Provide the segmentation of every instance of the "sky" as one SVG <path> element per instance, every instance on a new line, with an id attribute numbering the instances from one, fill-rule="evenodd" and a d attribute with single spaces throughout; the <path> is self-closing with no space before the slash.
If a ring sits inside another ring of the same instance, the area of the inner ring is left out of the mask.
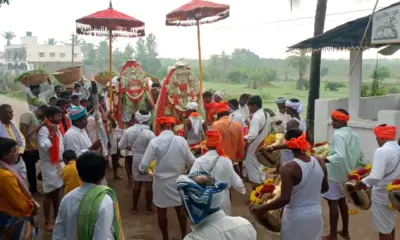
<path id="1" fill-rule="evenodd" d="M 252 51 L 264 58 L 284 58 L 288 56 L 287 47 L 312 36 L 315 10 L 317 0 L 300 0 L 301 3 L 291 10 L 289 0 L 216 0 L 214 2 L 230 4 L 230 15 L 227 19 L 214 23 L 201 25 L 201 42 L 203 59 L 213 54 L 218 54 L 224 51 L 229 54 L 236 48 L 244 48 Z M 39 42 L 43 42 L 49 38 L 54 38 L 58 41 L 68 41 L 69 37 L 75 30 L 75 20 L 98 11 L 108 8 L 109 0 L 34 0 L 10 0 L 10 6 L 5 5 L 0 8 L 0 33 L 7 31 L 14 31 L 18 37 L 12 41 L 16 44 L 20 42 L 19 37 L 24 36 L 26 31 L 30 31 L 39 38 Z M 179 27 L 165 26 L 165 15 L 169 12 L 188 2 L 190 0 L 112 0 L 115 9 L 145 22 L 145 30 L 147 34 L 152 33 L 157 37 L 159 56 L 173 58 L 198 58 L 196 27 Z M 376 0 L 329 0 L 328 4 L 325 31 L 351 20 L 368 15 L 372 12 Z M 346 59 L 350 56 L 347 51 L 339 52 L 323 51 L 323 58 L 336 59 L 341 58 Z M 123 49 L 126 44 L 135 44 L 136 39 L 118 38 L 114 44 L 115 48 Z M 399 0 L 379 0 L 378 9 L 385 7 Z M 364 58 L 376 58 L 376 50 L 369 50 L 364 53 Z M 105 38 L 83 36 L 86 41 L 96 43 Z M 4 38 L 0 38 L 0 45 L 6 45 Z M 389 58 L 400 58 L 399 52 Z M 291 21 L 284 20 L 298 19 Z"/>

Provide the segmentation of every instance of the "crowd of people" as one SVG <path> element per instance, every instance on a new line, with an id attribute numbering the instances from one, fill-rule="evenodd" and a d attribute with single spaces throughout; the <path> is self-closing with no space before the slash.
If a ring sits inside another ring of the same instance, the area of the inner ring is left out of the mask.
<path id="1" fill-rule="evenodd" d="M 157 136 L 152 132 L 151 118 L 152 113 L 144 109 L 138 110 L 126 124 L 125 129 L 120 129 L 113 117 L 112 106 L 107 105 L 107 91 L 95 101 L 87 86 L 77 83 L 74 88 L 64 91 L 58 86 L 50 86 L 41 94 L 41 86 L 30 86 L 27 95 L 29 111 L 21 114 L 18 127 L 13 120 L 13 106 L 6 104 L 0 106 L 0 239 L 31 239 L 37 232 L 37 213 L 43 208 L 45 232 L 51 233 L 54 240 L 69 239 L 124 239 L 121 217 L 116 193 L 106 185 L 106 168 L 112 169 L 114 180 L 122 180 L 118 171 L 120 167 L 119 160 L 124 154 L 128 186 L 132 185 L 132 214 L 137 214 L 141 188 L 145 189 L 146 215 L 156 213 L 163 240 L 169 239 L 167 209 L 174 208 L 178 219 L 182 239 L 246 239 L 257 240 L 257 233 L 253 225 L 244 218 L 231 216 L 231 190 L 246 195 L 245 180 L 255 189 L 266 181 L 265 167 L 257 160 L 256 152 L 270 132 L 276 131 L 285 133 L 285 142 L 278 146 L 267 147 L 269 151 L 281 151 L 281 160 L 274 174 L 281 174 L 281 195 L 267 203 L 250 206 L 250 211 L 258 216 L 275 209 L 283 209 L 280 238 L 284 240 L 337 240 L 339 235 L 345 239 L 350 239 L 348 207 L 343 188 L 349 173 L 361 164 L 360 138 L 347 124 L 351 117 L 345 109 L 334 110 L 331 115 L 334 130 L 329 155 L 325 158 L 307 154 L 310 146 L 306 122 L 301 117 L 303 107 L 299 99 L 286 99 L 282 97 L 276 100 L 277 112 L 263 108 L 260 96 L 241 95 L 239 99 L 225 100 L 222 92 L 203 92 L 203 98 L 206 115 L 204 120 L 198 111 L 198 102 L 187 103 L 182 136 L 178 136 L 174 130 L 177 120 L 171 116 L 164 116 L 154 119 L 161 125 L 161 133 Z M 354 190 L 373 187 L 371 212 L 374 230 L 378 232 L 381 240 L 394 239 L 394 229 L 397 212 L 390 209 L 386 185 L 400 177 L 400 147 L 396 141 L 396 127 L 383 124 L 376 127 L 374 131 L 379 147 L 375 152 L 371 174 L 356 185 Z M 324 237 L 320 197 L 327 200 L 329 208 L 330 233 Z M 42 182 L 44 198 L 40 205 L 33 197 L 38 192 L 37 179 Z M 206 151 L 198 156 L 193 155 L 192 147 L 200 145 L 205 141 Z M 193 225 L 191 233 L 187 233 L 187 217 Z M 342 230 L 338 231 L 339 215 L 342 221 Z M 35 172 L 38 161 L 40 172 Z"/>

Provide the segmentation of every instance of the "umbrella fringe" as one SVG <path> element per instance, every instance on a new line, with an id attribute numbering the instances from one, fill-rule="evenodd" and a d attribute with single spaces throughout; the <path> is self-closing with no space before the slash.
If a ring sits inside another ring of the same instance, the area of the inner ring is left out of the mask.
<path id="1" fill-rule="evenodd" d="M 169 26 L 180 26 L 184 27 L 195 26 L 197 25 L 197 20 L 195 19 L 189 19 L 183 20 L 178 18 L 168 19 L 167 17 L 166 21 L 166 25 Z M 220 21 L 229 17 L 229 9 L 215 16 L 208 16 L 203 18 L 198 22 L 201 24 L 208 24 Z"/>
<path id="2" fill-rule="evenodd" d="M 112 29 L 112 37 L 124 37 L 133 38 L 138 37 L 145 36 L 145 29 L 143 25 L 143 27 L 133 28 L 129 28 L 116 26 L 116 27 Z M 99 36 L 103 37 L 109 35 L 109 29 L 104 27 L 93 27 L 90 25 L 78 23 L 76 25 L 76 33 L 82 35 Z"/>

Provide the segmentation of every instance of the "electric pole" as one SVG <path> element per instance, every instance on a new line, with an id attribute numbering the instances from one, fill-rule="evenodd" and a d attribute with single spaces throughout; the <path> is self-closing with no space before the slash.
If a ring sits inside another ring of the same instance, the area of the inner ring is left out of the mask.
<path id="1" fill-rule="evenodd" d="M 72 63 L 74 63 L 74 53 L 75 39 L 75 35 L 73 32 L 72 37 Z"/>

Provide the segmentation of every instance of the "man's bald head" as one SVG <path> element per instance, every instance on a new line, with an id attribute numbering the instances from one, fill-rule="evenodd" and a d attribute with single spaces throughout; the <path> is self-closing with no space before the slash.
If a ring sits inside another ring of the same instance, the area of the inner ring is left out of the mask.
<path id="1" fill-rule="evenodd" d="M 292 119 L 288 121 L 286 127 L 286 129 L 287 131 L 291 129 L 299 129 L 299 122 L 296 120 Z"/>

